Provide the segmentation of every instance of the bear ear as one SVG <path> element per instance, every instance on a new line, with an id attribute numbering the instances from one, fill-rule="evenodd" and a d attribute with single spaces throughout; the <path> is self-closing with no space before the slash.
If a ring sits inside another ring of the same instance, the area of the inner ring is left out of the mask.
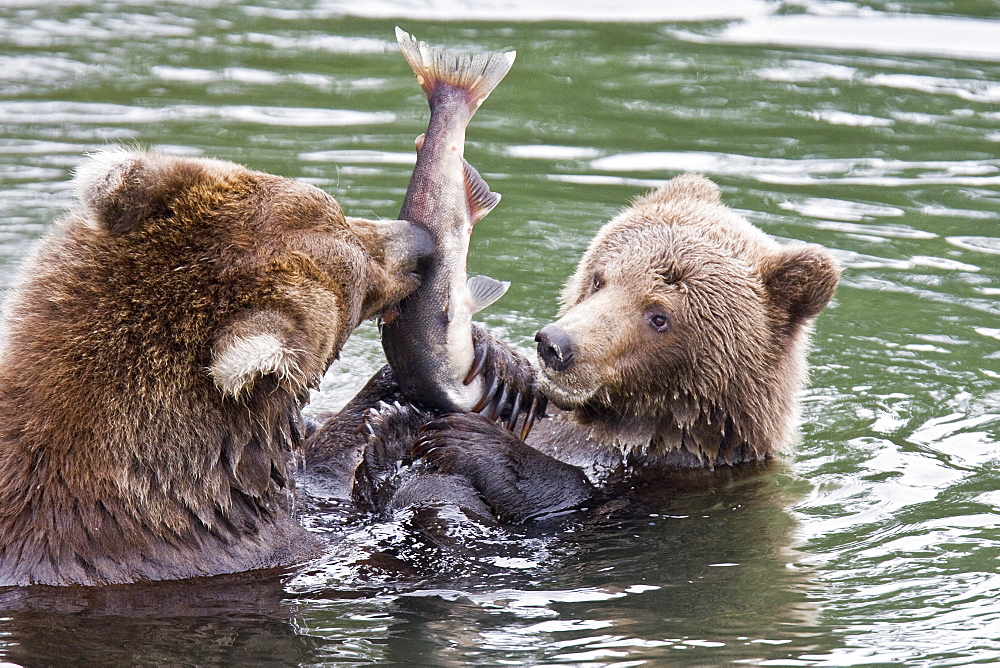
<path id="1" fill-rule="evenodd" d="M 703 176 L 691 173 L 686 173 L 675 177 L 637 201 L 637 205 L 655 202 L 671 202 L 681 200 L 698 200 L 721 205 L 721 193 L 719 188 L 714 182 Z"/>
<path id="2" fill-rule="evenodd" d="M 292 343 L 292 324 L 287 318 L 271 310 L 252 311 L 238 318 L 223 329 L 212 347 L 212 361 L 208 370 L 218 388 L 227 394 L 237 397 L 245 391 L 249 393 L 258 379 L 269 374 L 277 376 L 279 381 L 288 382 L 297 387 L 304 387 L 308 382 L 300 365 L 300 358 L 304 351 L 296 348 Z"/>
<path id="3" fill-rule="evenodd" d="M 95 153 L 75 171 L 74 183 L 77 196 L 91 215 L 93 223 L 97 228 L 115 234 L 122 234 L 130 230 L 143 220 L 167 214 L 179 188 L 178 179 L 165 178 L 165 163 L 163 156 L 117 147 Z"/>
<path id="4" fill-rule="evenodd" d="M 774 303 L 788 313 L 793 320 L 802 320 L 815 316 L 829 303 L 835 292 L 841 272 L 839 265 L 825 249 L 814 246 L 797 245 L 783 248 L 762 271 L 762 279 Z"/>

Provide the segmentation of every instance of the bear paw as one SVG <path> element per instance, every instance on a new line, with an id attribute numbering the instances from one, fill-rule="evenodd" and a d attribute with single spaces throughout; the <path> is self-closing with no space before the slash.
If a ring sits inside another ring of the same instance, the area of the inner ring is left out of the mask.
<path id="1" fill-rule="evenodd" d="M 473 324 L 473 333 L 475 357 L 473 366 L 465 380 L 467 384 L 480 375 L 484 376 L 486 389 L 482 398 L 473 408 L 472 412 L 481 414 L 490 420 L 501 424 L 513 433 L 522 414 L 524 418 L 519 435 L 521 440 L 525 439 L 532 428 L 536 418 L 544 413 L 547 403 L 537 384 L 537 372 L 526 358 L 512 350 L 507 344 L 492 337 L 481 327 Z"/>
<path id="2" fill-rule="evenodd" d="M 357 431 L 364 440 L 363 452 L 354 477 L 353 498 L 364 507 L 379 509 L 385 507 L 394 492 L 394 480 L 399 471 L 411 462 L 411 448 L 428 416 L 411 405 L 398 402 L 388 403 L 380 401 L 377 405 L 366 410 Z"/>
<path id="3" fill-rule="evenodd" d="M 414 406 L 398 402 L 388 403 L 380 401 L 378 405 L 367 410 L 359 429 L 365 440 L 363 463 L 373 480 L 384 480 L 410 462 L 410 451 L 422 425 L 426 422 L 428 416 Z"/>
<path id="4" fill-rule="evenodd" d="M 426 423 L 413 447 L 413 457 L 422 457 L 440 472 L 460 475 L 469 480 L 499 519 L 505 522 L 520 523 L 531 519 L 572 509 L 581 505 L 593 496 L 595 490 L 581 469 L 555 459 L 531 447 L 483 415 L 471 414 L 449 414 Z"/>

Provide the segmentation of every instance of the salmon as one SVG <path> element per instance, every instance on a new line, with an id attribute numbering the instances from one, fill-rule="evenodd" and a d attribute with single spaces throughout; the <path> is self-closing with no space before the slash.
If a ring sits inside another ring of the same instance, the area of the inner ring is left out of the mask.
<path id="1" fill-rule="evenodd" d="M 382 318 L 381 337 L 387 360 L 405 396 L 428 409 L 456 412 L 478 410 L 491 390 L 476 369 L 478 363 L 472 331 L 472 315 L 500 298 L 510 284 L 482 276 L 467 277 L 467 258 L 472 227 L 501 200 L 463 157 L 466 128 L 476 111 L 513 65 L 515 52 L 460 55 L 433 47 L 396 28 L 400 48 L 426 95 L 430 109 L 430 119 L 426 133 L 417 139 L 417 159 L 399 217 L 428 229 L 436 249 L 423 266 L 421 286 Z"/>

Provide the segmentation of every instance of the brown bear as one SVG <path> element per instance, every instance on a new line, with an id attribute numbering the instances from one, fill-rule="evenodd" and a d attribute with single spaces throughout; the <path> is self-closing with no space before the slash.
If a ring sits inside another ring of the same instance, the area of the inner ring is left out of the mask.
<path id="1" fill-rule="evenodd" d="M 816 246 L 779 244 L 722 203 L 718 187 L 706 178 L 682 174 L 640 199 L 600 229 L 565 287 L 559 319 L 537 333 L 541 389 L 559 409 L 539 422 L 526 442 L 478 415 L 450 414 L 425 425 L 413 453 L 433 463 L 439 473 L 459 474 L 468 479 L 499 518 L 515 522 L 581 504 L 595 495 L 593 484 L 606 489 L 635 474 L 660 479 L 667 470 L 713 467 L 766 460 L 796 437 L 797 397 L 805 379 L 805 358 L 812 319 L 828 304 L 836 288 L 841 270 L 828 252 Z"/>
<path id="2" fill-rule="evenodd" d="M 313 186 L 221 161 L 115 149 L 98 154 L 80 168 L 74 181 L 80 203 L 38 246 L 7 302 L 9 334 L 0 355 L 0 585 L 122 583 L 203 576 L 285 566 L 310 557 L 320 546 L 293 517 L 293 474 L 300 452 L 299 410 L 358 323 L 397 302 L 417 286 L 417 262 L 430 251 L 427 233 L 401 221 L 372 222 L 345 217 L 337 201 Z"/>

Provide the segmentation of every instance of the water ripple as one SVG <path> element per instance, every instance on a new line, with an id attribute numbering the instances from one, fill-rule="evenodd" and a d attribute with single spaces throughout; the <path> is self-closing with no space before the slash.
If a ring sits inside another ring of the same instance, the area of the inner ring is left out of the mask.
<path id="1" fill-rule="evenodd" d="M 400 152 L 354 149 L 345 149 L 343 150 L 331 150 L 307 152 L 299 154 L 299 159 L 312 162 L 349 163 L 362 163 L 402 165 L 413 165 L 416 161 L 416 152 Z"/>
<path id="2" fill-rule="evenodd" d="M 856 221 L 869 220 L 874 218 L 903 216 L 906 212 L 898 207 L 876 204 L 826 198 L 811 197 L 800 200 L 786 200 L 778 204 L 783 209 L 790 210 L 809 217 L 845 221 Z M 900 233 L 904 235 L 915 233 L 908 228 L 893 228 L 893 226 L 878 226 L 873 233 L 894 236 L 893 232 Z M 864 231 L 873 232 L 871 225 Z M 932 239 L 938 235 L 931 235 Z"/>
<path id="3" fill-rule="evenodd" d="M 878 12 L 842 3 L 842 8 L 853 15 L 840 16 L 818 15 L 759 15 L 731 24 L 715 34 L 705 35 L 682 31 L 671 31 L 680 39 L 709 43 L 760 44 L 901 54 L 916 54 L 937 57 L 945 56 L 1000 62 L 1000 51 L 997 47 L 998 22 L 993 20 Z M 812 10 L 824 8 L 820 3 L 814 3 Z"/>
<path id="4" fill-rule="evenodd" d="M 511 157 L 519 158 L 549 160 L 555 161 L 592 159 L 598 157 L 601 152 L 595 148 L 570 146 L 540 145 L 513 145 L 506 147 L 505 154 Z"/>
<path id="5" fill-rule="evenodd" d="M 173 81 L 194 84 L 202 84 L 222 82 L 233 82 L 263 85 L 278 85 L 299 84 L 327 90 L 335 88 L 340 82 L 333 77 L 308 73 L 279 74 L 270 71 L 251 68 L 230 67 L 220 71 L 214 71 L 196 68 L 157 66 L 150 69 L 152 75 L 164 81 Z"/>
<path id="6" fill-rule="evenodd" d="M 3 73 L 3 80 L 5 95 L 9 96 L 17 90 L 30 90 L 42 83 L 49 85 L 58 82 L 71 83 L 82 77 L 106 73 L 105 67 L 74 60 L 63 56 L 49 55 L 32 55 L 10 56 L 0 55 L 0 69 Z M 16 89 L 11 87 L 16 84 L 21 84 Z"/>
<path id="7" fill-rule="evenodd" d="M 976 236 L 954 236 L 945 238 L 947 242 L 955 246 L 968 250 L 989 254 L 1000 254 L 1000 237 Z"/>
<path id="8" fill-rule="evenodd" d="M 194 105 L 178 105 L 154 108 L 101 103 L 71 102 L 9 102 L 0 102 L 0 124 L 120 124 L 131 125 L 208 119 L 216 119 L 265 125 L 319 127 L 393 123 L 397 117 L 391 112 L 370 112 L 313 108 L 273 107 L 244 105 L 215 107 Z"/>
<path id="9" fill-rule="evenodd" d="M 308 52 L 319 51 L 340 54 L 370 54 L 383 53 L 391 49 L 396 49 L 394 45 L 387 40 L 371 38 L 320 33 L 314 34 L 279 35 L 255 32 L 250 32 L 240 36 L 235 36 L 237 41 L 243 41 L 248 44 L 263 44 L 287 52 Z M 251 8 L 244 8 L 249 12 Z"/>
<path id="10" fill-rule="evenodd" d="M 859 127 L 889 127 L 895 124 L 892 119 L 835 110 L 800 110 L 793 113 L 803 116 L 828 123 L 832 125 L 839 125 Z"/>
<path id="11" fill-rule="evenodd" d="M 592 169 L 606 171 L 692 171 L 709 174 L 737 175 L 754 178 L 762 182 L 777 184 L 810 184 L 814 183 L 889 186 L 903 186 L 939 184 L 948 185 L 1000 185 L 1000 160 L 916 161 L 892 160 L 877 158 L 812 158 L 794 159 L 763 157 L 711 152 L 662 152 L 621 153 L 596 159 L 591 162 Z"/>
<path id="12" fill-rule="evenodd" d="M 345 15 L 372 18 L 411 18 L 440 21 L 507 21 L 529 22 L 554 20 L 607 22 L 622 20 L 622 9 L 603 0 L 577 0 L 573 2 L 555 2 L 543 3 L 530 0 L 508 0 L 502 4 L 484 3 L 458 3 L 447 0 L 372 0 L 362 3 L 345 0 L 323 0 L 313 7 L 303 10 L 254 6 L 244 10 L 253 15 L 288 20 L 327 18 Z M 762 0 L 703 0 L 697 3 L 658 3 L 654 2 L 634 3 L 627 11 L 627 20 L 636 22 L 697 21 L 732 19 L 773 11 L 773 4 Z"/>

